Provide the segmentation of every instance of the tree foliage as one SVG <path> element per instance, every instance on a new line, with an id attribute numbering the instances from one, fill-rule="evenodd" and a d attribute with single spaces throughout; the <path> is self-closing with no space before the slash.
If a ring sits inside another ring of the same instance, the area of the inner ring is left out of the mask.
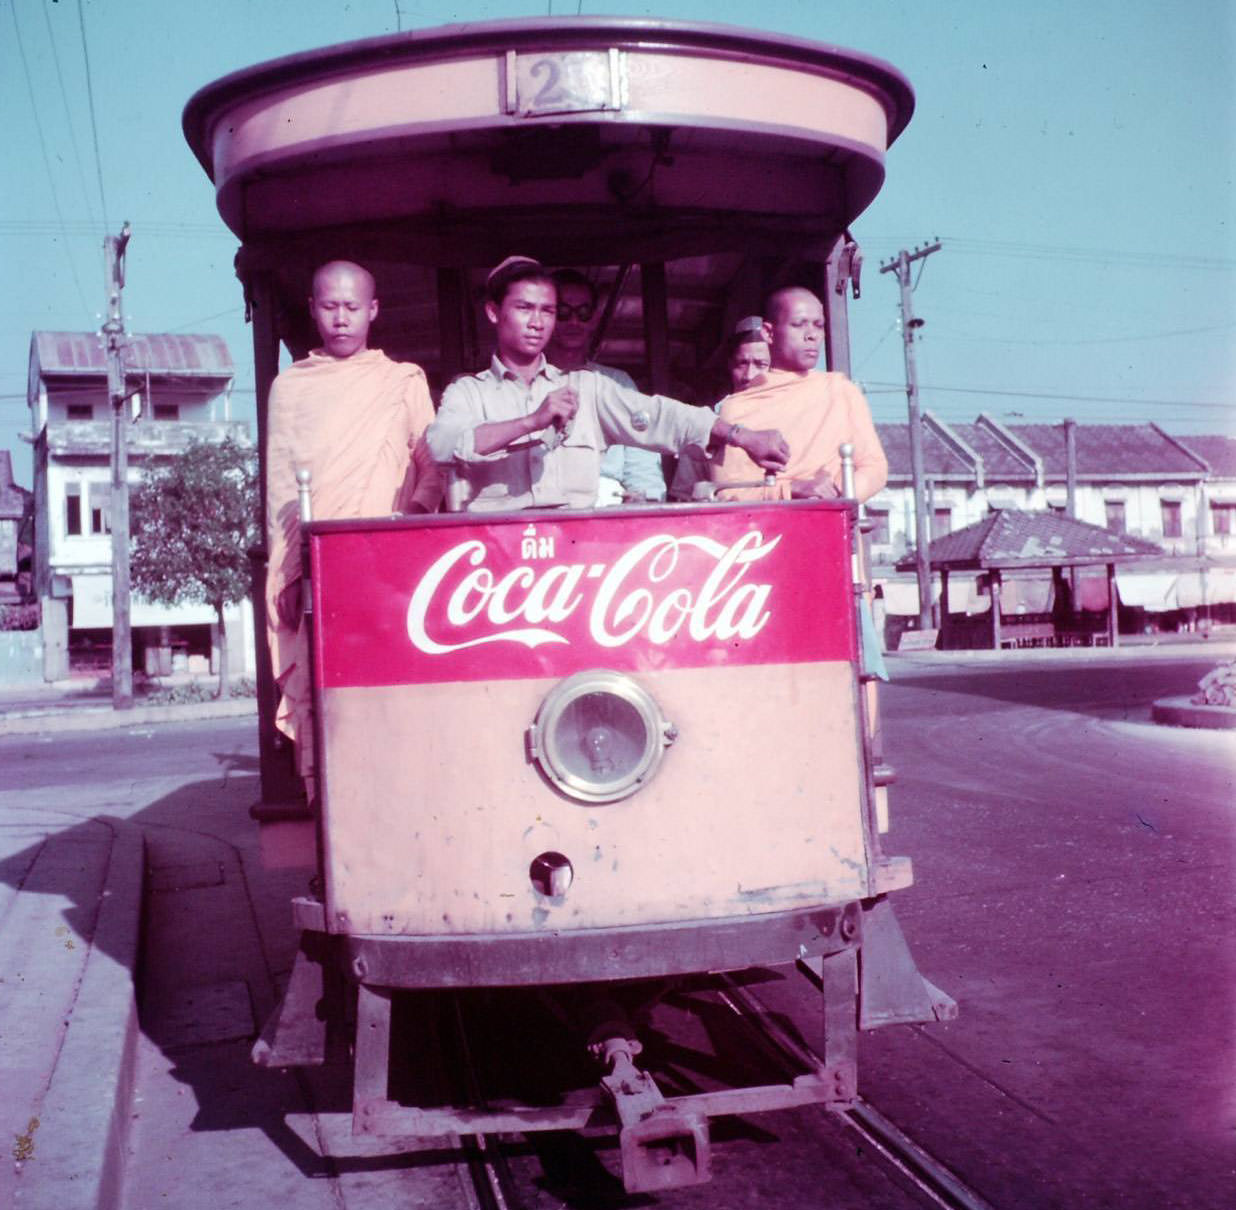
<path id="1" fill-rule="evenodd" d="M 134 589 L 150 602 L 167 605 L 202 603 L 219 609 L 247 598 L 251 586 L 247 550 L 256 543 L 257 477 L 253 451 L 229 437 L 221 442 L 192 441 L 181 455 L 165 466 L 151 468 L 133 494 L 131 505 L 131 575 Z"/>
<path id="2" fill-rule="evenodd" d="M 192 441 L 181 455 L 165 465 L 150 468 L 131 498 L 131 579 L 134 590 L 148 601 L 164 605 L 202 603 L 214 607 L 220 631 L 220 696 L 227 693 L 227 653 L 223 609 L 248 597 L 251 588 L 247 550 L 257 542 L 257 473 L 253 451 L 230 438 L 219 442 Z"/>

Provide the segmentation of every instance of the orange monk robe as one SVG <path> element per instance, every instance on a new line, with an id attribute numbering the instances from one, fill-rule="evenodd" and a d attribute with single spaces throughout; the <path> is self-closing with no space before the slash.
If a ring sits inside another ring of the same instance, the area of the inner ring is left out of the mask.
<path id="1" fill-rule="evenodd" d="M 276 724 L 297 743 L 298 761 L 303 773 L 311 769 L 310 701 L 307 640 L 303 624 L 294 630 L 281 624 L 277 612 L 279 594 L 302 575 L 297 474 L 302 467 L 310 471 L 312 517 L 319 520 L 386 516 L 418 504 L 434 512 L 442 495 L 441 475 L 422 437 L 434 416 L 426 379 L 419 366 L 391 361 L 381 350 L 364 350 L 343 360 L 317 350 L 280 373 L 270 388 L 267 453 L 267 534 L 269 559 L 266 592 L 267 628 L 274 674 L 282 694 Z"/>
<path id="2" fill-rule="evenodd" d="M 790 446 L 790 458 L 785 470 L 777 475 L 775 487 L 721 488 L 724 483 L 761 480 L 765 473 L 740 449 L 726 445 L 722 457 L 710 467 L 720 499 L 790 499 L 792 480 L 809 479 L 823 468 L 841 490 L 841 445 L 847 442 L 854 446 L 855 487 L 858 500 L 867 500 L 884 486 L 889 468 L 863 394 L 844 374 L 834 372 L 801 374 L 773 369 L 754 385 L 722 401 L 719 414 L 724 421 L 754 429 L 778 429 Z"/>

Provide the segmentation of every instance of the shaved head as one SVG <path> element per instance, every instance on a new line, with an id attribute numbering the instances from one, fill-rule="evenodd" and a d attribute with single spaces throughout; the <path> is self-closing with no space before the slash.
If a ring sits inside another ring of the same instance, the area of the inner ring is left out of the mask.
<path id="1" fill-rule="evenodd" d="M 313 295 L 316 297 L 336 282 L 345 280 L 356 287 L 358 295 L 372 301 L 376 296 L 376 283 L 372 274 L 362 266 L 354 262 L 343 260 L 338 260 L 323 264 L 315 272 L 313 278 Z"/>
<path id="2" fill-rule="evenodd" d="M 772 368 L 805 375 L 815 368 L 824 343 L 825 331 L 824 309 L 820 299 L 810 290 L 796 285 L 775 290 L 768 298 L 765 309 L 764 335 L 770 347 Z"/>
<path id="3" fill-rule="evenodd" d="M 795 286 L 786 286 L 778 289 L 769 296 L 765 304 L 764 315 L 767 322 L 775 324 L 783 321 L 786 313 L 796 302 L 811 301 L 822 308 L 820 301 L 813 292 L 803 287 Z"/>
<path id="4" fill-rule="evenodd" d="M 375 296 L 375 282 L 372 274 L 358 264 L 348 261 L 331 261 L 319 267 L 313 276 L 313 293 L 309 301 L 309 310 L 318 329 L 325 352 L 338 359 L 347 359 L 367 349 L 369 329 L 378 314 L 378 302 Z"/>

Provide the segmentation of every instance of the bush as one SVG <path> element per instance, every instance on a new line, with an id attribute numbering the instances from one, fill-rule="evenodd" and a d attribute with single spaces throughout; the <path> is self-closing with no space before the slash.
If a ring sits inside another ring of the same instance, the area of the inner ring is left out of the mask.
<path id="1" fill-rule="evenodd" d="M 214 687 L 215 682 L 211 679 L 189 681 L 184 683 L 157 687 L 144 694 L 143 705 L 169 705 L 197 703 L 217 700 Z M 252 677 L 241 677 L 230 684 L 228 696 L 232 698 L 256 697 L 256 684 Z"/>
<path id="2" fill-rule="evenodd" d="M 36 630 L 40 627 L 41 615 L 39 604 L 34 603 L 0 606 L 0 631 L 25 631 Z"/>

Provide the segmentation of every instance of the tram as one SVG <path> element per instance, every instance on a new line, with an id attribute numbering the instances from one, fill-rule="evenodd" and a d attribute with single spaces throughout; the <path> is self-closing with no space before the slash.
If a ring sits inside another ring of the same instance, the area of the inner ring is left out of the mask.
<path id="1" fill-rule="evenodd" d="M 910 860 L 883 852 L 890 773 L 879 751 L 872 670 L 864 665 L 858 622 L 864 583 L 856 501 L 697 504 L 314 521 L 309 482 L 302 493 L 311 595 L 318 803 L 307 809 L 273 723 L 275 690 L 267 667 L 259 681 L 263 853 L 272 864 L 313 866 L 313 890 L 291 905 L 302 943 L 285 997 L 253 1050 L 269 1066 L 322 1063 L 331 1033 L 344 1030 L 354 1052 L 353 1130 L 389 1139 L 577 1127 L 607 1121 L 618 1130 L 625 1186 L 644 1191 L 708 1179 L 709 1116 L 811 1102 L 844 1107 L 856 1096 L 856 1030 L 950 1015 L 956 1007 L 916 971 L 887 898 L 913 881 Z M 302 357 L 316 340 L 304 304 L 314 267 L 330 259 L 358 260 L 376 275 L 382 307 L 372 340 L 394 358 L 420 363 L 436 389 L 488 359 L 481 299 L 485 271 L 513 252 L 585 269 L 604 289 L 603 356 L 657 394 L 704 397 L 723 337 L 777 285 L 806 285 L 825 301 L 828 368 L 848 371 L 847 293 L 857 291 L 860 254 L 847 229 L 881 188 L 886 151 L 910 119 L 914 94 L 896 69 L 864 55 L 780 35 L 658 20 L 586 18 L 459 25 L 355 42 L 259 65 L 207 85 L 187 103 L 183 128 L 241 245 L 236 262 L 254 332 L 260 452 L 265 453 L 265 402 L 283 348 Z M 391 1090 L 394 1006 L 409 989 L 608 986 L 796 962 L 820 991 L 819 1065 L 805 1078 L 721 1094 L 665 1096 L 635 1062 L 640 1042 L 625 1025 L 591 1038 L 599 1064 L 596 1096 L 546 1106 L 408 1105 Z"/>

